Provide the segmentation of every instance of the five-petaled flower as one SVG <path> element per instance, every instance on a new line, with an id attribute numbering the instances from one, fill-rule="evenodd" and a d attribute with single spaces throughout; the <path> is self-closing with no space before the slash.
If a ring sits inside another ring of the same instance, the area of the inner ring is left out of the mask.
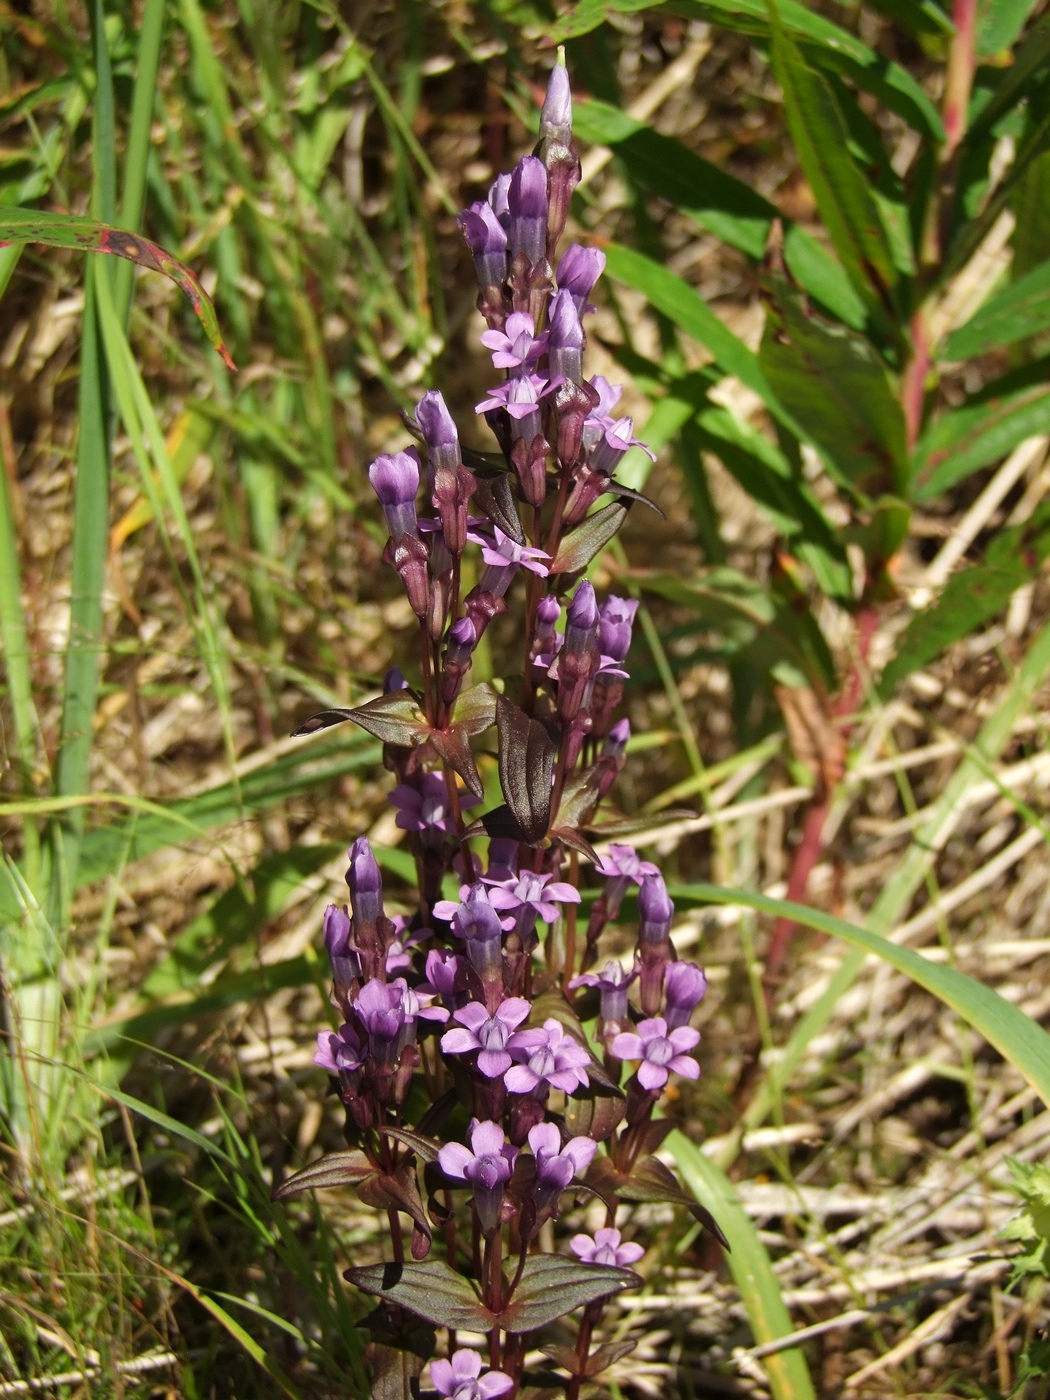
<path id="1" fill-rule="evenodd" d="M 452 1028 L 441 1037 L 441 1048 L 445 1053 L 456 1054 L 478 1050 L 478 1070 L 488 1078 L 496 1078 L 504 1074 L 512 1066 L 512 1058 L 506 1047 L 512 1034 L 529 1013 L 530 1003 L 522 998 L 506 998 L 492 1016 L 480 1002 L 470 1002 L 455 1011 L 452 1018 L 464 1029 Z"/>
<path id="2" fill-rule="evenodd" d="M 640 1060 L 638 1080 L 642 1087 L 649 1091 L 660 1089 L 666 1084 L 671 1070 L 693 1080 L 699 1077 L 699 1066 L 689 1053 L 700 1042 L 700 1033 L 689 1026 L 679 1026 L 669 1032 L 666 1020 L 661 1016 L 639 1022 L 636 1032 L 622 1032 L 612 1041 L 611 1054 L 622 1060 Z"/>
<path id="3" fill-rule="evenodd" d="M 570 1247 L 582 1262 L 617 1267 L 627 1267 L 636 1262 L 643 1256 L 644 1250 L 641 1245 L 631 1242 L 621 1244 L 621 1232 L 617 1229 L 608 1227 L 597 1230 L 593 1238 L 585 1234 L 577 1234 L 570 1241 Z"/>
<path id="4" fill-rule="evenodd" d="M 553 923 L 560 914 L 559 903 L 580 903 L 581 896 L 575 887 L 565 882 L 554 881 L 551 874 L 538 875 L 531 872 L 522 872 L 518 877 L 490 884 L 489 899 L 493 907 L 502 912 L 502 925 L 505 930 L 513 929 L 519 922 L 521 911 L 531 910 L 533 924 L 537 916 L 547 923 Z M 489 878 L 485 876 L 485 883 L 489 883 Z"/>
<path id="5" fill-rule="evenodd" d="M 512 1093 L 537 1094 L 550 1086 L 568 1093 L 589 1083 L 587 1069 L 591 1061 L 587 1051 L 565 1032 L 560 1022 L 549 1017 L 543 1027 L 518 1031 L 508 1040 L 508 1047 L 518 1063 L 509 1068 L 504 1076 L 505 1087 Z"/>
<path id="6" fill-rule="evenodd" d="M 511 1390 L 514 1384 L 513 1379 L 504 1372 L 490 1370 L 481 1376 L 482 1362 L 478 1353 L 468 1349 L 461 1349 L 452 1354 L 451 1360 L 435 1360 L 430 1363 L 431 1379 L 440 1396 L 455 1400 L 493 1400 Z"/>

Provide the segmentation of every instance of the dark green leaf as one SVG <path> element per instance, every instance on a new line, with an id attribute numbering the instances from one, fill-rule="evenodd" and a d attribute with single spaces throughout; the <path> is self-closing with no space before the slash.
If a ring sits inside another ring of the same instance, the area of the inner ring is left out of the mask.
<path id="1" fill-rule="evenodd" d="M 997 397 L 994 384 L 982 396 L 982 401 L 957 408 L 934 422 L 921 439 L 915 451 L 916 483 L 912 494 L 916 501 L 928 500 L 944 492 L 979 469 L 1005 456 L 1028 437 L 1050 432 L 1050 391 L 1041 386 L 1033 386 Z"/>
<path id="2" fill-rule="evenodd" d="M 556 745 L 542 724 L 528 716 L 503 695 L 497 700 L 497 728 L 499 736 L 499 771 L 501 786 L 508 807 L 526 842 L 536 844 L 546 836 L 549 824 Z"/>
<path id="3" fill-rule="evenodd" d="M 615 537 L 626 518 L 627 508 L 617 503 L 611 503 L 596 511 L 564 536 L 560 542 L 556 557 L 550 567 L 550 574 L 572 573 L 584 570 L 601 549 Z"/>
<path id="4" fill-rule="evenodd" d="M 951 334 L 941 347 L 940 358 L 948 360 L 967 360 L 1016 343 L 1050 327 L 1050 262 L 1044 262 L 985 303 L 966 324 Z"/>
<path id="5" fill-rule="evenodd" d="M 1050 151 L 1032 162 L 1014 192 L 1011 202 L 1011 208 L 1017 221 L 1013 237 L 1013 272 L 1016 277 L 1021 277 L 1042 264 L 1050 253 Z"/>
<path id="6" fill-rule="evenodd" d="M 525 545 L 526 539 L 511 486 L 510 473 L 503 471 L 491 476 L 478 476 L 474 502 L 479 506 L 488 519 L 519 545 Z"/>
<path id="7" fill-rule="evenodd" d="M 773 281 L 774 294 L 760 351 L 760 360 L 769 382 L 782 400 L 791 404 L 795 415 L 844 483 L 857 492 L 869 496 L 902 493 L 907 483 L 908 470 L 903 413 L 884 366 L 871 344 L 857 333 L 807 314 L 800 296 L 781 279 Z"/>
<path id="8" fill-rule="evenodd" d="M 810 68 L 779 20 L 777 4 L 770 2 L 773 68 L 783 93 L 788 126 L 802 166 L 831 239 L 856 290 L 875 313 L 883 313 L 898 279 L 897 269 L 868 181 L 851 157 L 847 145 L 847 128 L 832 88 L 822 76 Z"/>
<path id="9" fill-rule="evenodd" d="M 343 1277 L 364 1291 L 398 1305 L 438 1326 L 481 1332 L 490 1331 L 495 1320 L 491 1312 L 479 1299 L 471 1283 L 442 1260 L 430 1260 L 423 1263 L 391 1263 L 353 1267 L 346 1270 Z"/>
<path id="10" fill-rule="evenodd" d="M 999 72 L 995 91 L 971 122 L 964 138 L 964 147 L 984 142 L 1001 118 L 1019 103 L 1029 90 L 1032 83 L 1041 81 L 1047 59 L 1050 55 L 1050 15 L 1044 15 L 1028 34 L 1022 44 L 1014 53 L 1010 65 Z"/>
<path id="11" fill-rule="evenodd" d="M 413 1164 L 408 1160 L 393 1173 L 376 1173 L 365 1178 L 358 1186 L 359 1197 L 365 1204 L 383 1212 L 392 1209 L 410 1216 L 414 1226 L 411 1250 L 414 1261 L 424 1259 L 429 1251 L 432 1238 L 432 1231 L 420 1197 Z"/>
<path id="12" fill-rule="evenodd" d="M 384 1136 L 388 1136 L 409 1147 L 425 1162 L 432 1162 L 437 1160 L 440 1145 L 432 1139 L 419 1133 L 404 1129 L 397 1129 L 385 1126 L 378 1129 Z"/>
<path id="13" fill-rule="evenodd" d="M 530 1332 L 545 1325 L 585 1304 L 640 1285 L 643 1281 L 631 1270 L 593 1264 L 583 1264 L 564 1256 L 540 1254 L 527 1259 L 518 1285 L 509 1304 L 498 1317 L 498 1324 L 510 1333 Z"/>
<path id="14" fill-rule="evenodd" d="M 629 1175 L 622 1180 L 618 1188 L 618 1194 L 622 1200 L 641 1203 L 667 1202 L 684 1206 L 702 1224 L 709 1229 L 722 1246 L 728 1248 L 728 1241 L 711 1213 L 691 1196 L 682 1190 L 673 1173 L 659 1158 L 650 1155 L 642 1158 L 634 1165 Z"/>
<path id="15" fill-rule="evenodd" d="M 286 1179 L 272 1192 L 272 1200 L 281 1201 L 306 1190 L 360 1183 L 374 1171 L 374 1167 L 362 1151 L 356 1149 L 345 1152 L 327 1154 Z"/>
<path id="16" fill-rule="evenodd" d="M 631 14 L 642 10 L 654 8 L 661 0 L 579 0 L 546 35 L 548 44 L 559 44 L 588 33 L 606 21 L 609 13 Z"/>

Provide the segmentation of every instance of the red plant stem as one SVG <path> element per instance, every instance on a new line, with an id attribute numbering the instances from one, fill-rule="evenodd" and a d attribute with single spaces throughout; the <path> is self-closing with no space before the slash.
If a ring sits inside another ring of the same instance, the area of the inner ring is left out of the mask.
<path id="1" fill-rule="evenodd" d="M 809 878 L 822 853 L 824 829 L 828 814 L 837 792 L 837 785 L 825 786 L 806 813 L 802 837 L 794 856 L 787 884 L 786 899 L 800 904 L 805 901 Z M 857 620 L 858 655 L 839 696 L 831 708 L 829 719 L 842 719 L 855 713 L 861 697 L 864 667 L 878 620 L 878 613 L 871 605 L 860 609 Z M 790 942 L 797 925 L 791 918 L 781 916 L 775 922 L 765 962 L 766 1001 L 771 1000 L 771 983 L 778 975 L 784 963 Z M 844 743 L 848 738 L 851 725 L 844 730 Z"/>
<path id="2" fill-rule="evenodd" d="M 967 113 L 975 68 L 975 31 L 978 0 L 953 0 L 952 20 L 955 30 L 950 47 L 945 83 L 943 117 L 946 136 L 944 155 L 946 160 L 953 156 L 965 133 Z"/>
<path id="3" fill-rule="evenodd" d="M 925 308 L 921 305 L 913 315 L 909 326 L 912 348 L 912 353 L 902 376 L 900 395 L 905 421 L 907 451 L 911 453 L 917 443 L 921 429 L 925 395 L 926 379 L 930 369 L 929 340 Z"/>

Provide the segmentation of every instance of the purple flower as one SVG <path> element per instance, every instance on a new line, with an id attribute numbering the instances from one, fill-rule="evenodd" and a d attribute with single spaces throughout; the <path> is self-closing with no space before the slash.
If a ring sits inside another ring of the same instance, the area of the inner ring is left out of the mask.
<path id="1" fill-rule="evenodd" d="M 312 1062 L 333 1074 L 351 1074 L 361 1069 L 364 1062 L 364 1053 L 359 1039 L 351 1024 L 342 1024 L 336 1033 L 326 1029 L 317 1035 L 317 1049 Z"/>
<path id="2" fill-rule="evenodd" d="M 402 1002 L 402 989 L 395 983 L 386 983 L 374 978 L 364 984 L 353 1004 L 356 1015 L 368 1037 L 369 1052 L 379 1060 L 392 1059 L 398 1052 L 407 1017 Z"/>
<path id="3" fill-rule="evenodd" d="M 577 308 L 569 290 L 564 288 L 556 294 L 550 308 L 548 341 L 549 365 L 552 375 L 561 376 L 575 384 L 580 384 L 582 380 L 582 355 L 585 337 Z"/>
<path id="4" fill-rule="evenodd" d="M 507 232 L 491 203 L 481 201 L 472 204 L 458 215 L 458 222 L 462 235 L 473 255 L 476 277 L 482 291 L 492 286 L 500 286 L 507 276 Z"/>
<path id="5" fill-rule="evenodd" d="M 460 448 L 457 429 L 440 391 L 427 391 L 415 408 L 416 423 L 423 436 L 427 450 L 430 472 L 439 467 L 446 467 L 454 471 L 460 463 Z"/>
<path id="6" fill-rule="evenodd" d="M 539 875 L 527 871 L 510 880 L 492 884 L 489 877 L 484 877 L 486 884 L 490 884 L 490 902 L 496 909 L 505 911 L 501 925 L 507 931 L 519 924 L 521 911 L 531 911 L 531 928 L 537 916 L 549 924 L 554 922 L 560 915 L 559 903 L 579 903 L 582 897 L 573 886 L 564 882 L 550 883 L 554 878 L 550 873 Z"/>
<path id="7" fill-rule="evenodd" d="M 598 1229 L 593 1238 L 584 1234 L 577 1234 L 570 1241 L 570 1247 L 582 1262 L 617 1267 L 627 1267 L 639 1260 L 644 1253 L 643 1247 L 635 1242 L 620 1245 L 621 1232 L 614 1228 Z"/>
<path id="8" fill-rule="evenodd" d="M 654 863 L 641 859 L 633 846 L 627 844 L 611 843 L 607 852 L 603 855 L 597 872 L 610 879 L 620 879 L 629 880 L 641 885 L 645 876 L 659 876 L 659 869 Z"/>
<path id="9" fill-rule="evenodd" d="M 568 71 L 564 64 L 557 63 L 552 70 L 540 116 L 540 140 L 552 140 L 567 145 L 572 136 L 572 102 Z"/>
<path id="10" fill-rule="evenodd" d="M 448 801 L 448 788 L 443 774 L 438 772 L 425 772 L 422 777 L 421 790 L 406 784 L 400 784 L 390 793 L 390 802 L 398 811 L 395 825 L 400 829 L 408 831 L 449 833 L 453 831 L 452 816 Z M 460 789 L 460 808 L 470 807 L 480 800 L 476 796 Z"/>
<path id="11" fill-rule="evenodd" d="M 671 1029 L 687 1025 L 692 1014 L 706 993 L 708 984 L 704 971 L 695 964 L 685 961 L 674 961 L 668 966 L 665 976 L 666 1022 Z"/>
<path id="12" fill-rule="evenodd" d="M 616 1036 L 611 1048 L 613 1055 L 622 1060 L 640 1060 L 638 1079 L 642 1087 L 648 1091 L 660 1089 L 666 1084 L 671 1070 L 693 1080 L 699 1078 L 699 1064 L 688 1054 L 700 1042 L 700 1032 L 687 1026 L 680 1026 L 670 1031 L 663 1016 L 641 1021 L 636 1032 L 623 1032 Z"/>
<path id="13" fill-rule="evenodd" d="M 512 1066 L 512 1058 L 507 1046 L 512 1034 L 529 1013 L 530 1003 L 522 998 L 506 998 L 491 1017 L 482 1003 L 470 1002 L 453 1012 L 453 1018 L 464 1029 L 452 1028 L 441 1037 L 441 1048 L 445 1053 L 456 1054 L 478 1050 L 478 1070 L 488 1078 L 499 1078 Z"/>
<path id="14" fill-rule="evenodd" d="M 597 1150 L 597 1142 L 584 1136 L 575 1137 L 562 1146 L 560 1131 L 554 1123 L 544 1122 L 533 1127 L 528 1134 L 528 1142 L 536 1160 L 536 1186 L 557 1192 L 565 1189 L 575 1176 L 582 1174 L 591 1163 Z"/>
<path id="15" fill-rule="evenodd" d="M 462 960 L 455 954 L 443 949 L 432 949 L 427 956 L 425 967 L 427 981 L 422 989 L 432 989 L 450 1008 L 454 1008 L 461 998 L 461 994 L 457 990 L 456 984 L 461 972 Z"/>
<path id="16" fill-rule="evenodd" d="M 548 1018 L 541 1029 L 531 1029 L 515 1032 L 508 1041 L 508 1047 L 518 1062 L 504 1076 L 505 1087 L 512 1093 L 532 1094 L 548 1085 L 568 1093 L 588 1083 L 587 1065 L 591 1062 L 587 1051 L 568 1035 L 556 1019 Z"/>
<path id="17" fill-rule="evenodd" d="M 511 582 L 518 567 L 523 567 L 543 578 L 548 572 L 549 556 L 538 548 L 519 544 L 504 533 L 499 526 L 493 525 L 494 541 L 490 541 L 487 536 L 474 531 L 468 532 L 468 540 L 482 546 L 483 559 L 487 567 L 479 585 L 480 591 L 492 593 L 496 597 L 502 597 Z"/>
<path id="18" fill-rule="evenodd" d="M 508 317 L 503 331 L 491 329 L 480 335 L 481 343 L 492 352 L 494 368 L 531 369 L 547 348 L 548 332 L 536 333 L 532 316 L 524 312 L 513 312 Z"/>
<path id="19" fill-rule="evenodd" d="M 640 440 L 633 436 L 633 421 L 629 416 L 615 421 L 596 442 L 591 449 L 588 460 L 592 469 L 609 477 L 613 476 L 622 458 L 630 447 L 639 447 L 654 463 L 657 455 Z"/>
<path id="20" fill-rule="evenodd" d="M 397 542 L 405 534 L 414 535 L 418 533 L 416 518 L 415 501 L 420 479 L 420 461 L 418 452 L 413 448 L 394 454 L 384 454 L 375 459 L 368 470 L 369 479 L 383 507 L 391 537 Z"/>
<path id="21" fill-rule="evenodd" d="M 351 920 L 345 906 L 330 904 L 326 908 L 323 920 L 323 942 L 330 961 L 333 979 L 337 987 L 345 989 L 351 981 L 360 977 L 360 964 L 353 945 Z"/>
<path id="22" fill-rule="evenodd" d="M 610 757 L 618 762 L 624 758 L 631 733 L 630 724 L 627 719 L 623 719 L 612 725 L 604 741 L 602 753 L 603 757 Z"/>
<path id="23" fill-rule="evenodd" d="M 432 930 L 423 927 L 414 932 L 408 932 L 408 917 L 398 915 L 392 921 L 396 931 L 396 936 L 386 953 L 385 968 L 388 978 L 400 972 L 407 971 L 411 965 L 411 951 L 431 936 Z"/>
<path id="24" fill-rule="evenodd" d="M 348 852 L 349 866 L 345 879 L 349 889 L 354 918 L 362 924 L 374 925 L 382 915 L 382 880 L 379 868 L 366 837 L 356 839 Z"/>
<path id="25" fill-rule="evenodd" d="M 481 977 L 489 969 L 501 966 L 502 952 L 502 926 L 497 912 L 490 902 L 487 888 L 480 882 L 471 887 L 467 899 L 456 907 L 451 919 L 453 931 L 466 942 L 468 959 Z M 446 911 L 450 902 L 442 901 L 440 907 Z"/>
<path id="26" fill-rule="evenodd" d="M 564 253 L 558 265 L 556 281 L 559 291 L 568 290 L 579 315 L 595 310 L 593 306 L 586 305 L 587 299 L 606 265 L 606 255 L 600 250 L 573 243 Z M 593 382 L 598 388 L 597 379 Z"/>
<path id="27" fill-rule="evenodd" d="M 492 1400 L 512 1389 L 514 1384 L 512 1378 L 501 1371 L 487 1371 L 484 1376 L 480 1376 L 482 1363 L 479 1355 L 472 1350 L 460 1349 L 453 1354 L 450 1361 L 436 1360 L 431 1362 L 431 1379 L 440 1396 L 448 1397 L 452 1400 Z"/>
<path id="28" fill-rule="evenodd" d="M 468 1181 L 474 1188 L 474 1197 L 483 1231 L 488 1234 L 497 1229 L 504 1187 L 510 1178 L 519 1150 L 506 1143 L 502 1126 L 495 1122 L 471 1121 L 470 1130 L 471 1148 L 457 1143 L 445 1144 L 438 1153 L 438 1163 L 447 1177 Z"/>
<path id="29" fill-rule="evenodd" d="M 417 1018 L 444 1022 L 449 1019 L 449 1011 L 443 1007 L 432 1005 L 436 998 L 436 992 L 423 986 L 416 989 L 410 988 L 402 977 L 389 984 L 400 993 L 400 1004 L 406 1023 Z"/>
<path id="30" fill-rule="evenodd" d="M 520 160 L 511 177 L 507 198 L 510 217 L 509 242 L 511 258 L 523 253 L 534 267 L 545 255 L 548 208 L 547 172 L 541 159 L 528 156 Z"/>
<path id="31" fill-rule="evenodd" d="M 598 987 L 600 994 L 600 1015 L 604 1022 L 626 1023 L 628 1015 L 628 989 L 637 976 L 637 970 L 627 971 L 615 960 L 606 960 L 604 971 L 600 974 L 589 972 L 574 978 L 569 984 L 569 989 L 573 990 L 582 985 Z"/>
<path id="32" fill-rule="evenodd" d="M 628 673 L 621 667 L 630 647 L 634 620 L 639 604 L 636 599 L 624 599 L 611 594 L 601 606 L 598 634 L 599 646 L 602 657 L 601 673 L 625 677 Z"/>

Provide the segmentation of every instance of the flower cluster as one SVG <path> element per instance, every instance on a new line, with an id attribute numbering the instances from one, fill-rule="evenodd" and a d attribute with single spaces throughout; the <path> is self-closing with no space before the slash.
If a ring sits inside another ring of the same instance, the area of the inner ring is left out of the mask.
<path id="1" fill-rule="evenodd" d="M 631 1283 L 642 1245 L 622 1242 L 615 1220 L 636 1173 L 647 1171 L 647 1200 L 666 1171 L 653 1157 L 667 1126 L 652 1116 L 673 1075 L 696 1079 L 699 1033 L 688 1024 L 707 987 L 701 968 L 678 959 L 670 937 L 674 907 L 659 869 L 627 845 L 612 844 L 601 857 L 590 844 L 596 813 L 623 765 L 630 728 L 614 716 L 623 692 L 637 602 L 614 595 L 600 601 L 583 572 L 627 515 L 615 471 L 636 440 L 630 418 L 613 416 L 621 390 L 584 373 L 585 323 L 605 255 L 578 243 L 557 254 L 580 164 L 572 141 L 569 79 L 562 63 L 552 73 L 536 149 L 459 216 L 474 262 L 485 345 L 502 377 L 476 405 L 497 438 L 503 466 L 467 454 L 441 392 L 426 392 L 413 415 L 421 446 L 378 457 L 368 472 L 388 524 L 385 560 L 399 575 L 419 624 L 418 683 L 392 672 L 380 697 L 354 710 L 325 712 L 303 730 L 351 718 L 380 738 L 395 784 L 390 799 L 416 864 L 418 893 L 409 916 L 387 916 L 379 862 L 364 837 L 349 852 L 349 906 L 329 905 L 323 927 L 340 1024 L 319 1034 L 315 1063 L 329 1072 L 345 1107 L 349 1152 L 332 1159 L 321 1183 L 356 1182 L 367 1201 L 386 1209 L 397 1271 L 351 1268 L 346 1276 L 391 1306 L 386 1319 L 412 1315 L 453 1330 L 489 1331 L 489 1372 L 469 1349 L 430 1364 L 438 1394 L 471 1400 L 517 1389 L 530 1333 L 580 1305 L 585 1309 L 567 1386 L 570 1397 L 600 1368 L 588 1348 L 605 1299 Z M 478 642 L 514 601 L 513 584 L 524 584 L 524 643 L 516 681 L 468 684 Z M 606 1226 L 552 1256 L 541 1251 L 540 1232 L 584 1186 L 606 1205 Z M 401 1218 L 410 1220 L 412 1259 L 424 1261 L 439 1233 L 448 1263 L 463 1275 L 461 1293 L 413 1286 Z M 631 893 L 638 909 L 635 949 L 629 965 L 608 958 L 598 973 L 600 942 Z M 464 815 L 486 790 L 470 740 L 494 733 L 502 802 L 473 821 Z M 386 1379 L 407 1373 L 388 1337 L 372 1351 Z M 584 929 L 580 917 L 588 864 L 598 881 Z M 529 1332 L 500 1324 L 512 1308 L 528 1309 Z M 304 1186 L 321 1181 L 313 1166 L 302 1174 Z"/>

